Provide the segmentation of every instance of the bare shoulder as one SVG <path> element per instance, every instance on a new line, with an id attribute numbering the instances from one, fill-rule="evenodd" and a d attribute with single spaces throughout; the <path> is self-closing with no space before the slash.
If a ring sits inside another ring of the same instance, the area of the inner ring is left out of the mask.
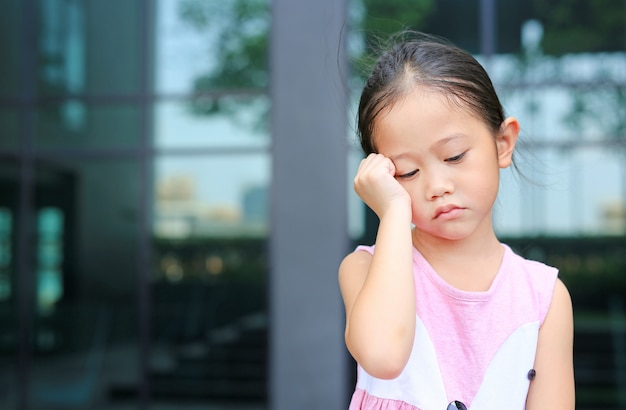
<path id="1" fill-rule="evenodd" d="M 540 329 L 535 363 L 536 377 L 531 383 L 527 401 L 527 409 L 574 409 L 575 395 L 575 389 L 573 363 L 573 314 L 571 297 L 567 288 L 561 280 L 557 280 L 553 293 L 553 297 L 546 317 Z"/>
<path id="2" fill-rule="evenodd" d="M 339 269 L 339 273 L 340 277 L 351 272 L 355 271 L 359 271 L 365 268 L 368 268 L 371 262 L 372 256 L 371 254 L 365 251 L 361 250 L 356 250 L 347 255 L 343 260 L 340 265 Z"/>
<path id="3" fill-rule="evenodd" d="M 554 288 L 552 300 L 543 324 L 540 329 L 540 348 L 542 343 L 549 344 L 553 344 L 561 347 L 565 354 L 570 355 L 573 342 L 573 313 L 572 302 L 570 294 L 564 283 L 558 278 Z"/>
<path id="4" fill-rule="evenodd" d="M 544 324 L 550 327 L 558 327 L 560 330 L 568 333 L 573 330 L 573 312 L 571 296 L 565 284 L 559 279 L 556 280 L 552 299 Z"/>
<path id="5" fill-rule="evenodd" d="M 339 283 L 341 291 L 346 307 L 351 306 L 354 299 L 362 287 L 367 275 L 372 258 L 371 254 L 365 251 L 357 250 L 347 255 L 340 264 L 338 275 L 339 275 Z"/>

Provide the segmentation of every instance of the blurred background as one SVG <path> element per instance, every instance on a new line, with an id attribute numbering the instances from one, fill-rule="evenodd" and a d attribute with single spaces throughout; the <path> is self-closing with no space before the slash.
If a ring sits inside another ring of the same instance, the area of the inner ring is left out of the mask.
<path id="1" fill-rule="evenodd" d="M 0 15 L 0 409 L 345 409 L 354 386 L 354 366 L 342 343 L 343 309 L 337 290 L 336 269 L 342 256 L 356 244 L 373 242 L 377 221 L 352 192 L 350 182 L 361 156 L 354 132 L 355 109 L 361 86 L 382 39 L 404 27 L 442 35 L 474 54 L 490 73 L 508 114 L 518 117 L 523 129 L 517 158 L 519 172 L 504 171 L 494 224 L 501 239 L 523 255 L 557 266 L 572 295 L 575 315 L 575 363 L 578 409 L 626 409 L 626 2 L 574 0 L 318 0 L 3 0 Z"/>

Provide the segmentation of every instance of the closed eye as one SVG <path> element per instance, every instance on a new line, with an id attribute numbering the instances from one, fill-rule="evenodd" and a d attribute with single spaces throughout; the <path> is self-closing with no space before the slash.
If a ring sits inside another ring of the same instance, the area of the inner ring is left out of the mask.
<path id="1" fill-rule="evenodd" d="M 447 162 L 452 163 L 457 163 L 461 161 L 464 158 L 467 151 L 458 155 L 448 158 L 443 161 Z"/>
<path id="2" fill-rule="evenodd" d="M 417 169 L 410 172 L 404 174 L 398 175 L 396 175 L 396 178 L 401 179 L 406 179 L 416 175 L 419 171 L 419 169 Z"/>

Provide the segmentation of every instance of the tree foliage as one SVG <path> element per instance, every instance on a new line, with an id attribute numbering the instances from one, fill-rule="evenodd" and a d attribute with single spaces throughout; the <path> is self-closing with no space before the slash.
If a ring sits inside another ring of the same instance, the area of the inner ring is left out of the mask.
<path id="1" fill-rule="evenodd" d="M 179 0 L 179 13 L 182 19 L 197 30 L 215 38 L 211 52 L 216 62 L 210 70 L 196 78 L 193 85 L 193 92 L 199 96 L 192 103 L 192 111 L 198 114 L 207 114 L 237 110 L 238 103 L 231 98 L 227 100 L 219 98 L 220 92 L 238 90 L 265 90 L 268 85 L 268 43 L 270 19 L 270 12 L 268 0 L 237 0 L 227 1 Z"/>
<path id="2" fill-rule="evenodd" d="M 624 50 L 626 46 L 625 41 L 626 29 L 625 31 L 626 2 L 617 0 L 533 0 L 535 16 L 543 23 L 545 30 L 542 46 L 545 53 L 552 55 L 560 55 L 569 53 L 615 51 Z"/>

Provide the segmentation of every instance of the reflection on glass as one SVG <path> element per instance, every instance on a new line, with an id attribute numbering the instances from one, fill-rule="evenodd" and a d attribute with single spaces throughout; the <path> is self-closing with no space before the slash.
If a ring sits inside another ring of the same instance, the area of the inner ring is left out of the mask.
<path id="1" fill-rule="evenodd" d="M 232 403 L 244 400 L 254 408 L 263 408 L 267 398 L 267 322 L 266 279 L 268 275 L 267 250 L 268 220 L 268 193 L 270 173 L 269 153 L 263 150 L 258 153 L 162 156 L 155 163 L 155 187 L 153 233 L 153 323 L 163 324 L 154 329 L 149 375 L 155 401 L 167 402 L 183 396 L 205 405 L 218 402 Z"/>
<path id="2" fill-rule="evenodd" d="M 156 25 L 156 57 L 155 88 L 158 93 L 187 93 L 192 92 L 194 79 L 207 70 L 214 68 L 217 61 L 208 50 L 215 50 L 218 46 L 216 39 L 197 30 L 185 21 L 181 15 L 181 0 L 160 0 L 155 4 L 158 4 Z M 200 54 L 199 50 L 204 50 Z"/>
<path id="3" fill-rule="evenodd" d="M 157 105 L 155 116 L 155 145 L 160 148 L 211 147 L 266 147 L 269 143 L 268 121 L 269 103 L 267 96 L 249 97 L 231 97 L 222 97 L 219 101 L 198 99 L 192 102 L 164 102 Z M 215 112 L 208 113 L 211 109 Z"/>
<path id="4" fill-rule="evenodd" d="M 99 148 L 126 147 L 138 144 L 140 133 L 140 118 L 137 106 L 125 105 L 93 105 L 85 106 L 82 102 L 69 100 L 59 104 L 38 111 L 36 133 L 36 142 L 38 146 L 43 147 Z"/>
<path id="5" fill-rule="evenodd" d="M 47 0 L 38 2 L 40 6 L 39 21 L 39 68 L 40 92 L 44 94 L 55 95 L 70 93 L 79 93 L 84 90 L 85 82 L 85 67 L 86 63 L 85 48 L 85 29 L 84 2 Z"/>
<path id="6" fill-rule="evenodd" d="M 156 185 L 154 232 L 157 238 L 187 239 L 213 237 L 258 237 L 266 235 L 268 224 L 269 161 L 267 153 L 261 152 L 257 154 L 248 154 L 193 157 L 164 157 L 159 159 L 155 165 Z M 176 264 L 172 262 L 169 266 L 175 271 Z"/>
<path id="7" fill-rule="evenodd" d="M 157 4 L 156 56 L 157 62 L 156 83 L 155 87 L 158 93 L 198 93 L 232 89 L 263 89 L 267 87 L 268 75 L 267 60 L 270 13 L 268 0 L 238 0 L 232 1 L 206 0 L 159 0 Z"/>
<path id="8" fill-rule="evenodd" d="M 139 80 L 138 69 L 142 54 L 139 50 L 138 32 L 139 10 L 137 1 L 86 2 L 82 1 L 40 0 L 38 4 L 38 67 L 39 93 L 43 95 L 60 95 L 86 93 L 94 95 L 101 94 L 128 94 L 138 91 Z"/>
<path id="9" fill-rule="evenodd" d="M 36 298 L 33 341 L 34 349 L 29 399 L 32 408 L 71 408 L 80 407 L 106 409 L 120 406 L 114 401 L 122 395 L 136 392 L 140 381 L 137 302 L 137 264 L 138 244 L 139 164 L 134 161 L 109 161 L 64 160 L 56 159 L 53 167 L 49 161 L 38 163 L 36 171 L 36 189 L 34 201 L 37 207 L 37 241 L 33 241 L 30 252 L 35 256 L 36 270 L 33 293 Z"/>
<path id="10" fill-rule="evenodd" d="M 52 207 L 49 207 L 39 210 L 37 227 L 38 231 L 37 272 L 37 303 L 40 314 L 50 314 L 54 308 L 55 304 L 63 296 L 63 280 L 62 275 L 64 231 L 64 219 L 62 210 Z"/>
<path id="11" fill-rule="evenodd" d="M 12 244 L 13 232 L 13 216 L 11 210 L 6 207 L 0 207 L 0 303 L 9 300 L 13 292 L 11 275 L 13 263 L 13 248 Z"/>

